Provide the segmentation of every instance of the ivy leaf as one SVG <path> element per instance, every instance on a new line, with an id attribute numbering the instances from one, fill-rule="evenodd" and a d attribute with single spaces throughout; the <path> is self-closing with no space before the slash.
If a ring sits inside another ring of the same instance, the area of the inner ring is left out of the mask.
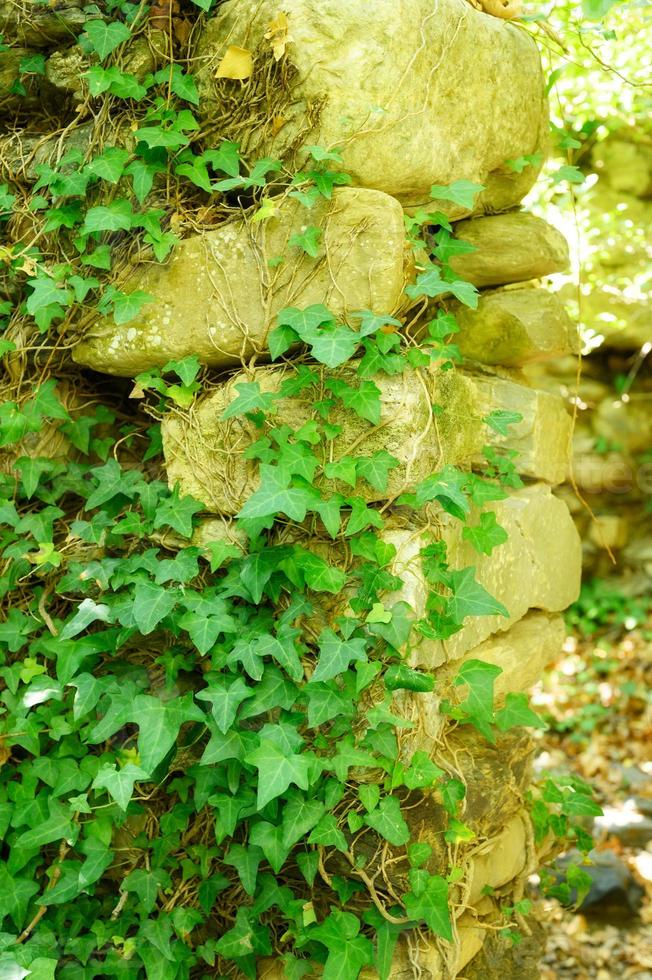
<path id="1" fill-rule="evenodd" d="M 298 682 L 303 681 L 304 670 L 298 655 L 297 648 L 291 635 L 284 635 L 280 633 L 276 636 L 266 633 L 258 636 L 255 641 L 255 654 L 259 657 L 270 656 L 281 666 L 292 679 Z"/>
<path id="2" fill-rule="evenodd" d="M 175 743 L 182 722 L 191 720 L 205 722 L 205 717 L 199 708 L 193 704 L 191 695 L 164 702 L 158 698 L 145 695 L 139 695 L 134 699 L 131 714 L 131 720 L 139 725 L 138 751 L 142 767 L 149 774 L 155 769 Z"/>
<path id="3" fill-rule="evenodd" d="M 572 184 L 581 184 L 585 181 L 585 176 L 577 166 L 569 165 L 562 165 L 552 176 L 552 180 L 553 184 L 557 184 L 566 181 Z"/>
<path id="4" fill-rule="evenodd" d="M 366 641 L 360 638 L 344 640 L 340 639 L 331 629 L 327 628 L 319 635 L 319 659 L 309 683 L 329 680 L 346 671 L 351 663 L 357 661 L 367 661 L 367 656 L 365 652 Z"/>
<path id="5" fill-rule="evenodd" d="M 328 949 L 328 956 L 323 971 L 323 980 L 350 980 L 358 976 L 362 967 L 373 962 L 373 946 L 368 938 L 358 935 L 361 924 L 355 915 L 334 909 L 321 925 L 310 931 L 309 936 L 320 941 Z"/>
<path id="6" fill-rule="evenodd" d="M 385 326 L 392 326 L 399 328 L 402 326 L 401 321 L 385 314 L 377 314 L 368 310 L 364 310 L 350 314 L 349 316 L 360 320 L 359 334 L 361 338 L 374 334 Z"/>
<path id="7" fill-rule="evenodd" d="M 192 517 L 204 509 L 204 504 L 189 495 L 182 496 L 178 484 L 168 497 L 161 500 L 157 507 L 156 513 L 153 524 L 154 529 L 158 529 L 164 526 L 168 526 L 184 537 L 189 539 L 193 532 L 193 524 Z"/>
<path id="8" fill-rule="evenodd" d="M 279 394 L 272 392 L 261 392 L 259 382 L 245 382 L 234 385 L 238 393 L 237 397 L 230 403 L 222 414 L 221 419 L 225 420 L 232 417 L 258 411 L 266 413 L 270 411 Z"/>
<path id="9" fill-rule="evenodd" d="M 508 431 L 509 427 L 522 421 L 523 417 L 520 413 L 506 410 L 495 410 L 483 418 L 484 423 L 500 435 L 505 436 L 509 435 Z"/>
<path id="10" fill-rule="evenodd" d="M 308 843 L 312 843 L 328 847 L 334 847 L 343 852 L 348 851 L 348 844 L 346 838 L 338 825 L 336 817 L 331 813 L 326 813 L 321 818 L 308 837 Z"/>
<path id="11" fill-rule="evenodd" d="M 422 507 L 425 503 L 435 500 L 440 504 L 445 511 L 460 520 L 464 520 L 470 509 L 470 504 L 466 487 L 468 476 L 451 465 L 447 465 L 441 472 L 430 477 L 420 483 L 416 488 L 416 501 L 418 507 Z"/>
<path id="12" fill-rule="evenodd" d="M 315 592 L 327 592 L 333 594 L 337 594 L 343 590 L 348 578 L 345 572 L 338 568 L 333 566 L 317 555 L 305 549 L 297 549 L 297 564 L 303 573 L 307 586 Z"/>
<path id="13" fill-rule="evenodd" d="M 117 291 L 112 298 L 114 322 L 118 325 L 124 324 L 134 319 L 140 312 L 144 305 L 154 302 L 155 298 L 153 295 L 142 290 L 135 290 L 128 294 Z"/>
<path id="14" fill-rule="evenodd" d="M 123 174 L 124 168 L 130 155 L 128 151 L 119 147 L 114 146 L 108 148 L 102 153 L 92 159 L 86 166 L 86 170 L 96 176 L 106 180 L 111 183 L 117 183 Z"/>
<path id="15" fill-rule="evenodd" d="M 431 186 L 430 195 L 433 200 L 440 201 L 449 201 L 467 209 L 473 208 L 477 194 L 486 188 L 482 185 L 463 179 L 455 181 L 448 186 L 435 184 Z"/>
<path id="16" fill-rule="evenodd" d="M 328 379 L 324 384 L 335 396 L 339 398 L 346 407 L 353 411 L 360 417 L 376 425 L 380 424 L 381 416 L 381 391 L 374 382 L 362 380 L 357 386 L 348 384 L 340 379 Z"/>
<path id="17" fill-rule="evenodd" d="M 39 848 L 62 839 L 73 841 L 78 833 L 78 828 L 73 825 L 69 811 L 56 801 L 50 800 L 50 814 L 48 818 L 42 820 L 35 826 L 23 832 L 17 837 L 14 846 L 20 849 L 26 849 Z"/>
<path id="18" fill-rule="evenodd" d="M 505 701 L 505 706 L 495 713 L 495 725 L 503 732 L 513 728 L 522 726 L 540 729 L 544 729 L 548 727 L 545 721 L 530 707 L 528 696 L 524 693 L 507 693 Z"/>
<path id="19" fill-rule="evenodd" d="M 445 775 L 444 770 L 440 769 L 431 759 L 427 753 L 422 751 L 416 751 L 412 757 L 409 768 L 405 772 L 403 781 L 410 790 L 430 788 L 435 783 Z"/>
<path id="20" fill-rule="evenodd" d="M 97 621 L 108 623 L 112 621 L 111 612 L 109 605 L 101 603 L 96 603 L 90 598 L 86 598 L 78 606 L 74 616 L 67 622 L 60 634 L 60 640 L 62 641 L 73 638 L 83 631 L 90 624 Z"/>
<path id="21" fill-rule="evenodd" d="M 133 222 L 133 214 L 130 202 L 124 199 L 118 199 L 107 205 L 100 205 L 90 208 L 86 213 L 84 223 L 81 230 L 83 234 L 87 234 L 130 230 Z"/>
<path id="22" fill-rule="evenodd" d="M 104 61 L 106 57 L 120 45 L 131 37 L 130 29 L 123 23 L 116 20 L 106 24 L 103 20 L 92 20 L 86 23 L 85 31 L 82 37 L 93 52 L 97 54 L 100 61 Z"/>
<path id="23" fill-rule="evenodd" d="M 170 883 L 169 875 L 160 868 L 150 871 L 140 868 L 136 868 L 127 875 L 122 883 L 121 890 L 130 893 L 136 893 L 143 908 L 148 914 L 155 908 L 159 890 L 168 887 Z"/>
<path id="24" fill-rule="evenodd" d="M 475 550 L 486 555 L 490 555 L 494 549 L 508 540 L 508 535 L 504 528 L 498 524 L 496 516 L 493 510 L 480 514 L 480 523 L 475 526 L 464 526 L 462 533 L 463 538 L 471 543 Z"/>
<path id="25" fill-rule="evenodd" d="M 308 707 L 308 723 L 310 727 L 315 728 L 339 716 L 343 717 L 352 716 L 355 711 L 352 700 L 334 686 L 320 682 L 312 684 L 307 690 L 309 702 Z"/>
<path id="26" fill-rule="evenodd" d="M 410 831 L 402 815 L 399 800 L 393 796 L 386 796 L 372 812 L 365 815 L 364 822 L 390 843 L 395 846 L 402 846 L 410 840 Z"/>
<path id="27" fill-rule="evenodd" d="M 478 616 L 501 615 L 509 619 L 509 613 L 505 606 L 490 595 L 488 591 L 475 580 L 475 567 L 470 566 L 464 569 L 446 573 L 446 583 L 452 593 L 447 603 L 449 614 L 456 623 L 462 623 L 467 616 Z"/>
<path id="28" fill-rule="evenodd" d="M 257 802 L 258 810 L 262 810 L 269 802 L 282 794 L 292 783 L 304 790 L 308 790 L 311 765 L 310 757 L 306 754 L 290 754 L 285 746 L 281 747 L 277 741 L 272 741 L 269 737 L 265 738 L 261 734 L 259 747 L 245 757 L 245 762 L 258 768 L 258 781 Z M 265 726 L 268 730 L 280 726 Z"/>
<path id="29" fill-rule="evenodd" d="M 3 896 L 4 912 L 11 917 L 18 931 L 22 928 L 30 900 L 40 889 L 37 882 L 22 878 L 18 878 L 9 874 L 5 866 L 0 868 L 0 889 Z M 30 972 L 26 970 L 21 974 L 18 970 L 15 974 L 8 972 L 8 980 L 17 980 L 21 975 L 25 976 Z M 0 976 L 3 965 L 0 960 Z"/>
<path id="30" fill-rule="evenodd" d="M 429 877 L 425 886 L 418 895 L 413 892 L 408 893 L 404 899 L 406 911 L 410 918 L 418 922 L 424 921 L 435 934 L 449 941 L 453 940 L 448 901 L 448 884 L 442 876 L 437 875 Z"/>
<path id="31" fill-rule="evenodd" d="M 231 845 L 227 853 L 223 859 L 224 863 L 236 868 L 245 892 L 251 896 L 255 893 L 257 873 L 262 856 L 262 851 L 259 847 L 253 846 L 246 847 L 241 844 L 237 843 Z"/>
<path id="32" fill-rule="evenodd" d="M 275 874 L 279 873 L 290 851 L 290 847 L 283 843 L 283 832 L 281 826 L 274 825 L 265 821 L 258 821 L 252 824 L 249 834 L 250 844 L 260 848 Z"/>
<path id="33" fill-rule="evenodd" d="M 111 797 L 123 811 L 126 811 L 133 794 L 133 786 L 136 781 L 147 779 L 148 773 L 143 769 L 128 762 L 123 768 L 117 768 L 115 764 L 105 764 L 98 772 L 92 784 L 93 789 L 105 788 Z"/>
<path id="34" fill-rule="evenodd" d="M 399 461 L 385 450 L 379 450 L 371 457 L 362 457 L 357 459 L 357 471 L 358 475 L 364 478 L 376 490 L 382 493 L 386 492 L 390 471 L 400 465 Z"/>
<path id="35" fill-rule="evenodd" d="M 449 292 L 464 305 L 474 310 L 478 308 L 479 300 L 479 290 L 472 284 L 462 280 L 454 280 L 446 283 Z"/>
<path id="36" fill-rule="evenodd" d="M 359 344 L 359 336 L 346 326 L 334 326 L 326 325 L 308 341 L 311 347 L 312 356 L 321 363 L 332 369 L 339 366 L 352 358 Z"/>
<path id="37" fill-rule="evenodd" d="M 396 664 L 387 668 L 384 679 L 386 688 L 391 691 L 400 690 L 408 690 L 416 692 L 430 692 L 434 690 L 435 680 L 432 674 L 414 670 L 403 664 Z"/>
<path id="38" fill-rule="evenodd" d="M 241 518 L 250 518 L 273 517 L 283 513 L 293 521 L 303 521 L 307 511 L 313 505 L 316 494 L 303 487 L 290 487 L 291 478 L 276 467 L 261 463 L 260 470 L 261 483 L 259 489 L 252 494 L 245 503 L 237 516 Z"/>
<path id="39" fill-rule="evenodd" d="M 283 805 L 282 838 L 284 846 L 290 848 L 313 829 L 325 813 L 325 804 L 318 800 L 306 797 L 297 791 L 288 792 L 287 802 Z"/>
<path id="40" fill-rule="evenodd" d="M 471 719 L 489 723 L 493 721 L 494 689 L 495 680 L 502 672 L 502 668 L 476 659 L 470 659 L 461 665 L 454 682 L 455 686 L 467 685 L 468 693 L 461 705 Z"/>
<path id="41" fill-rule="evenodd" d="M 147 635 L 152 632 L 165 617 L 172 611 L 177 601 L 177 594 L 175 590 L 168 590 L 149 581 L 142 580 L 137 582 L 134 592 L 132 609 L 133 619 L 142 635 Z"/>
<path id="42" fill-rule="evenodd" d="M 292 235 L 289 240 L 289 246 L 299 248 L 312 258 L 317 258 L 320 250 L 320 243 L 322 236 L 322 230 L 315 226 L 308 226 L 302 233 Z"/>
<path id="43" fill-rule="evenodd" d="M 211 682 L 208 688 L 199 691 L 196 696 L 199 700 L 210 701 L 212 715 L 220 732 L 225 735 L 234 722 L 240 704 L 246 699 L 252 696 L 254 692 L 252 688 L 248 687 L 243 678 L 238 677 L 230 684 L 222 680 Z"/>

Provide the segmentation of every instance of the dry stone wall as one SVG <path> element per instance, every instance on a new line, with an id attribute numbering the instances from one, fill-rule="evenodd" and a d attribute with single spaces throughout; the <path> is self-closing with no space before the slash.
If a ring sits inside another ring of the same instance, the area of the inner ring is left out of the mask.
<path id="1" fill-rule="evenodd" d="M 271 184 L 262 215 L 243 198 L 242 214 L 212 231 L 186 235 L 165 264 L 134 264 L 127 287 L 152 296 L 135 317 L 123 325 L 95 317 L 71 354 L 78 366 L 128 379 L 194 354 L 206 369 L 204 391 L 189 408 L 171 407 L 162 421 L 163 444 L 168 483 L 200 501 L 205 515 L 192 540 L 201 547 L 216 541 L 248 547 L 237 517 L 260 486 L 261 419 L 228 411 L 243 386 L 255 384 L 264 396 L 279 396 L 274 425 L 311 432 L 332 386 L 354 380 L 357 361 L 331 368 L 315 362 L 306 346 L 294 341 L 273 364 L 269 338 L 282 309 L 326 306 L 341 327 L 359 325 L 361 311 L 370 311 L 415 351 L 438 312 L 457 318 L 459 362 L 417 363 L 404 372 L 374 371 L 364 381 L 380 393 L 378 418 L 333 409 L 333 434 L 320 469 L 352 456 L 368 460 L 380 453 L 393 458 L 386 483 L 370 476 L 357 492 L 371 513 L 384 515 L 374 543 L 391 554 L 380 605 L 423 617 L 433 593 L 424 549 L 445 545 L 451 569 L 474 567 L 478 582 L 504 611 L 464 618 L 463 628 L 442 640 L 423 635 L 397 647 L 407 665 L 436 680 L 434 692 L 396 690 L 389 706 L 369 700 L 369 712 L 391 709 L 399 720 L 401 761 L 407 765 L 417 750 L 465 790 L 457 814 L 467 836 L 449 838 L 450 816 L 437 787 L 416 785 L 400 801 L 413 839 L 431 847 L 424 871 L 450 878 L 451 943 L 419 930 L 403 930 L 387 974 L 393 980 L 416 976 L 429 980 L 481 975 L 486 963 L 506 977 L 532 978 L 537 933 L 524 922 L 531 954 L 514 973 L 510 946 L 495 944 L 503 907 L 519 900 L 539 858 L 527 799 L 534 743 L 523 727 L 484 734 L 454 714 L 465 698 L 458 671 L 479 661 L 496 668 L 495 707 L 534 684 L 563 641 L 561 613 L 579 594 L 581 544 L 566 503 L 555 492 L 568 476 L 572 425 L 563 397 L 529 383 L 523 367 L 577 353 L 577 334 L 560 300 L 548 291 L 542 277 L 565 268 L 568 253 L 560 233 L 518 207 L 537 176 L 537 165 L 510 168 L 508 161 L 537 154 L 545 142 L 547 115 L 539 53 L 527 33 L 460 0 L 371 0 L 297 0 L 282 19 L 273 0 L 226 0 L 200 31 L 195 54 L 202 126 L 209 140 L 234 139 L 252 159 L 268 153 L 292 171 L 307 162 L 310 147 L 337 148 L 353 185 L 338 187 L 311 208 Z M 432 476 L 452 467 L 478 476 L 493 465 L 486 449 L 513 467 L 508 495 L 484 506 L 506 535 L 489 554 L 477 553 L 450 512 L 427 498 L 415 512 L 404 501 Z M 471 243 L 450 261 L 456 277 L 482 290 L 475 310 L 444 290 L 427 299 L 414 288 L 429 259 L 409 243 L 416 210 L 426 207 L 446 216 L 454 241 Z M 320 872 L 323 882 L 378 883 L 384 894 L 397 897 L 412 887 L 404 848 L 368 835 L 362 839 L 359 865 L 334 848 L 321 848 Z M 272 545 L 300 544 L 335 568 L 357 568 L 347 530 L 333 534 L 303 512 L 269 531 Z M 0 3 L 0 18 L 26 46 L 47 46 L 58 38 L 47 10 L 21 28 L 18 4 Z M 350 613 L 352 597 L 345 588 L 312 607 L 307 626 L 315 635 Z M 46 82 L 74 96 L 73 74 L 52 55 Z M 483 186 L 471 204 L 437 196 L 459 181 Z M 313 387 L 280 401 L 298 366 L 323 395 L 317 405 Z M 238 76 L 224 67 L 235 49 L 252 54 L 254 69 Z M 279 957 L 260 957 L 259 978 L 287 976 Z M 81 30 L 78 4 L 68 3 L 55 29 Z M 363 765 L 351 764 L 347 780 L 356 790 L 371 780 Z M 296 245 L 308 226 L 317 229 L 312 248 Z M 341 469 L 329 486 L 344 495 L 348 484 Z M 5 57 L 0 70 L 11 75 L 15 65 Z M 492 415 L 510 424 L 486 427 Z M 365 966 L 362 978 L 379 975 Z"/>

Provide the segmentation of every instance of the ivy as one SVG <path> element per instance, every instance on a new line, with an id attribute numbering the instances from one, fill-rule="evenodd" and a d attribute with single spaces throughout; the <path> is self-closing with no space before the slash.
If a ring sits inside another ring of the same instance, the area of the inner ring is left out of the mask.
<path id="1" fill-rule="evenodd" d="M 304 173 L 288 174 L 278 159 L 252 160 L 230 139 L 213 145 L 192 112 L 200 97 L 191 66 L 172 62 L 139 77 L 123 68 L 141 24 L 138 6 L 126 2 L 104 19 L 89 19 L 79 40 L 90 112 L 112 121 L 127 112 L 132 128 L 124 147 L 113 132 L 104 146 L 39 165 L 30 208 L 39 230 L 34 247 L 6 246 L 12 300 L 0 304 L 3 329 L 15 316 L 27 336 L 25 384 L 0 406 L 0 444 L 15 456 L 13 470 L 0 480 L 0 591 L 8 611 L 0 626 L 0 808 L 3 976 L 177 978 L 239 971 L 253 978 L 258 957 L 279 955 L 290 978 L 321 968 L 326 980 L 354 980 L 365 966 L 387 978 L 399 932 L 417 926 L 451 943 L 458 877 L 454 867 L 436 868 L 432 847 L 415 838 L 409 812 L 427 793 L 445 812 L 442 846 L 463 847 L 477 832 L 464 821 L 465 784 L 422 749 L 410 750 L 404 700 L 429 712 L 438 701 L 446 730 L 472 724 L 489 742 L 515 727 L 543 724 L 521 693 L 493 703 L 497 667 L 468 659 L 445 689 L 437 673 L 418 664 L 419 642 L 453 637 L 472 617 L 510 615 L 477 578 L 475 567 L 451 567 L 446 547 L 435 533 L 418 555 L 428 592 L 421 616 L 401 597 L 385 502 L 400 461 L 384 448 L 336 450 L 347 421 L 366 434 L 381 432 L 387 416 L 379 379 L 411 370 L 455 371 L 461 359 L 449 297 L 475 309 L 478 290 L 452 274 L 451 259 L 469 252 L 436 206 L 446 202 L 470 210 L 482 188 L 466 180 L 432 188 L 433 210 L 421 209 L 405 221 L 411 242 L 428 258 L 407 295 L 437 301 L 420 346 L 406 336 L 401 319 L 365 309 L 337 317 L 322 304 L 280 309 L 269 337 L 269 357 L 287 360 L 277 391 L 250 377 L 236 383 L 220 423 L 243 419 L 256 436 L 243 452 L 256 481 L 228 532 L 206 541 L 205 505 L 163 482 L 159 420 L 167 412 L 186 413 L 211 378 L 196 356 L 170 361 L 137 376 L 131 392 L 118 381 L 100 395 L 72 397 L 61 349 L 84 318 L 108 318 L 121 327 L 145 314 L 153 296 L 116 280 L 133 248 L 151 263 L 165 262 L 178 241 L 182 210 L 242 208 L 252 220 L 267 220 L 281 190 L 308 210 L 351 182 L 338 148 L 309 147 Z M 461 538 L 481 555 L 490 555 L 507 540 L 490 505 L 520 484 L 515 456 L 502 446 L 485 448 L 485 464 L 472 471 L 445 464 L 393 501 L 408 525 L 417 524 L 426 505 L 457 524 Z M 548 780 L 530 792 L 536 837 L 569 834 L 585 845 L 578 819 L 596 812 L 587 787 Z M 287 242 L 307 262 L 322 254 L 322 234 L 308 216 L 302 231 Z M 400 871 L 390 893 L 369 889 L 378 852 Z M 46 431 L 67 443 L 54 458 L 29 453 L 29 439 Z M 502 439 L 521 416 L 497 410 L 483 420 Z M 1 185 L 0 221 L 18 211 L 18 194 Z M 22 73 L 38 73 L 43 67 L 38 54 L 22 62 Z M 285 402 L 304 413 L 294 427 L 284 421 Z M 0 342 L 3 357 L 18 349 L 17 332 Z"/>

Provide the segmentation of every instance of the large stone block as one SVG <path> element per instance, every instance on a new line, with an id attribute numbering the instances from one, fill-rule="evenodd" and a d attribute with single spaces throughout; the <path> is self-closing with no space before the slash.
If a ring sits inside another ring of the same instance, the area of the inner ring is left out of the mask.
<path id="1" fill-rule="evenodd" d="M 413 665 L 431 669 L 464 656 L 488 660 L 508 667 L 506 682 L 520 669 L 529 676 L 527 661 L 533 644 L 537 672 L 556 644 L 559 636 L 559 625 L 549 625 L 550 634 L 546 635 L 541 622 L 541 636 L 534 641 L 535 628 L 523 626 L 512 636 L 513 627 L 532 609 L 554 614 L 561 611 L 578 598 L 581 578 L 581 543 L 576 527 L 565 503 L 553 495 L 549 487 L 539 484 L 516 491 L 506 499 L 490 505 L 499 523 L 508 533 L 508 541 L 493 550 L 490 556 L 479 555 L 462 536 L 460 523 L 444 514 L 440 516 L 437 536 L 447 542 L 449 563 L 452 568 L 475 567 L 477 580 L 507 609 L 509 616 L 480 616 L 467 619 L 462 629 L 447 640 L 414 639 L 408 658 Z M 423 572 L 420 550 L 432 542 L 434 533 L 409 525 L 387 529 L 382 536 L 397 548 L 391 569 L 403 582 L 402 588 L 385 599 L 385 604 L 400 600 L 408 602 L 418 617 L 424 616 L 430 588 Z M 495 638 L 496 646 L 477 647 L 490 637 Z"/>
<path id="2" fill-rule="evenodd" d="M 579 350 L 579 336 L 577 327 L 571 319 L 558 295 L 538 288 L 521 288 L 486 292 L 480 295 L 477 311 L 456 303 L 450 305 L 460 326 L 460 332 L 454 337 L 464 357 L 484 364 L 517 367 L 534 362 L 556 358 Z"/>
<path id="3" fill-rule="evenodd" d="M 455 237 L 474 246 L 477 251 L 454 257 L 450 264 L 459 277 L 481 288 L 536 279 L 567 269 L 569 262 L 568 245 L 563 235 L 548 223 L 535 215 L 520 211 L 513 211 L 508 213 L 465 220 L 455 224 Z"/>
<path id="4" fill-rule="evenodd" d="M 436 672 L 440 687 L 454 678 L 463 662 L 472 659 L 500 667 L 502 672 L 496 679 L 494 686 L 494 698 L 497 705 L 501 704 L 508 693 L 525 692 L 539 680 L 546 667 L 560 654 L 566 633 L 565 625 L 562 616 L 537 611 L 528 613 L 504 632 L 495 633 L 488 639 L 465 653 L 460 661 L 452 661 Z M 568 597 L 573 596 L 578 583 L 567 582 L 569 588 Z M 502 548 L 510 547 L 508 541 Z M 549 569 L 546 578 L 550 576 Z"/>
<path id="5" fill-rule="evenodd" d="M 84 8 L 84 0 L 56 0 L 56 3 L 44 4 L 35 0 L 0 0 L 0 32 L 7 41 L 36 48 L 47 47 L 58 42 L 66 43 L 79 34 L 90 17 Z"/>
<path id="6" fill-rule="evenodd" d="M 200 111 L 219 138 L 237 138 L 251 158 L 270 155 L 302 165 L 307 144 L 341 148 L 344 164 L 355 183 L 393 193 L 406 206 L 420 206 L 429 201 L 431 185 L 466 179 L 486 186 L 475 207 L 478 212 L 503 210 L 519 202 L 537 178 L 537 168 L 529 165 L 518 175 L 506 161 L 537 152 L 545 139 L 547 117 L 540 60 L 535 42 L 518 27 L 474 9 L 466 0 L 368 0 L 364 4 L 341 0 L 297 0 L 286 7 L 288 30 L 269 28 L 281 10 L 276 0 L 227 0 L 203 31 L 195 56 L 201 99 Z M 243 47 L 253 54 L 253 71 L 245 82 L 215 76 L 229 46 Z M 446 204 L 447 213 L 454 218 L 468 215 L 468 208 Z M 281 57 L 274 62 L 272 43 Z"/>
<path id="7" fill-rule="evenodd" d="M 356 455 L 370 455 L 384 448 L 401 464 L 391 471 L 387 492 L 381 493 L 368 486 L 357 489 L 368 501 L 390 498 L 407 491 L 448 463 L 465 467 L 481 461 L 483 448 L 488 444 L 517 451 L 516 467 L 522 474 L 554 483 L 564 481 L 568 466 L 571 420 L 560 398 L 492 375 L 469 375 L 456 371 L 441 372 L 434 369 L 394 376 L 379 375 L 374 379 L 381 393 L 381 424 L 375 427 L 347 411 L 332 410 L 331 419 L 343 429 L 332 445 L 333 458 L 339 458 L 355 448 Z M 291 369 L 279 367 L 261 368 L 235 376 L 198 402 L 189 412 L 165 416 L 162 427 L 168 481 L 205 503 L 207 508 L 226 515 L 235 515 L 258 485 L 257 463 L 244 455 L 248 447 L 261 436 L 261 430 L 245 417 L 222 419 L 223 412 L 237 395 L 236 384 L 256 380 L 264 391 L 277 391 Z M 313 390 L 305 389 L 297 398 L 280 400 L 274 424 L 289 424 L 296 428 L 315 415 Z M 482 420 L 494 410 L 516 411 L 523 417 L 504 437 L 494 433 Z M 347 367 L 339 376 L 355 383 L 353 372 Z M 433 417 L 432 405 L 442 405 L 443 413 Z"/>
<path id="8" fill-rule="evenodd" d="M 128 376 L 195 353 L 205 365 L 224 366 L 248 360 L 254 354 L 268 360 L 267 335 L 276 323 L 276 315 L 283 307 L 323 303 L 337 316 L 364 309 L 380 313 L 396 313 L 404 299 L 402 290 L 413 274 L 412 254 L 406 243 L 402 210 L 397 201 L 384 193 L 358 188 L 344 188 L 334 191 L 332 201 L 321 200 L 309 213 L 291 197 L 279 203 L 276 215 L 258 223 L 239 219 L 208 233 L 186 239 L 178 245 L 167 265 L 148 265 L 136 271 L 123 290 L 143 289 L 154 297 L 135 319 L 120 327 L 107 317 L 94 326 L 72 353 L 77 362 L 107 373 Z M 293 236 L 304 231 L 307 224 L 317 226 L 322 233 L 316 260 L 291 242 Z M 283 256 L 281 263 L 269 261 Z"/>

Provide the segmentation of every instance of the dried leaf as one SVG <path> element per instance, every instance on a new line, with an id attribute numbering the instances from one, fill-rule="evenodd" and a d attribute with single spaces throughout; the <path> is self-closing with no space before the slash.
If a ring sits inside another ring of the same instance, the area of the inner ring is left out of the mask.
<path id="1" fill-rule="evenodd" d="M 498 18 L 510 20 L 519 17 L 522 11 L 522 0 L 480 0 L 480 6 L 483 11 Z"/>
<path id="2" fill-rule="evenodd" d="M 276 135 L 286 123 L 287 121 L 284 117 L 280 116 L 274 116 L 272 123 L 272 135 Z"/>
<path id="3" fill-rule="evenodd" d="M 286 13 L 281 11 L 269 24 L 264 36 L 270 43 L 275 60 L 278 61 L 282 58 L 286 51 L 287 44 L 294 40 L 289 33 L 289 25 Z"/>
<path id="4" fill-rule="evenodd" d="M 227 48 L 225 54 L 217 68 L 215 75 L 216 78 L 223 78 L 239 80 L 245 80 L 251 76 L 253 69 L 253 58 L 250 50 L 232 45 Z"/>

